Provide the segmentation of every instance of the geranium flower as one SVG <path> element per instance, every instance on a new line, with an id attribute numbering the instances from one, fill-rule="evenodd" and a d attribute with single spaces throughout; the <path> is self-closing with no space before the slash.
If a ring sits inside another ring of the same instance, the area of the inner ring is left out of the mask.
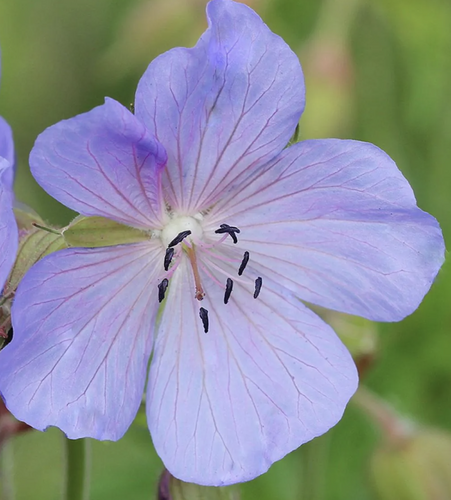
<path id="1" fill-rule="evenodd" d="M 18 288 L 13 307 L 14 341 L 0 353 L 0 390 L 11 413 L 39 430 L 56 425 L 71 438 L 119 439 L 126 431 L 140 406 L 152 351 L 146 401 L 148 423 L 155 447 L 168 470 L 181 480 L 208 485 L 222 485 L 251 479 L 266 471 L 272 463 L 337 423 L 357 385 L 356 369 L 349 353 L 331 329 L 298 299 L 379 321 L 397 321 L 414 311 L 429 288 L 444 258 L 443 236 L 435 219 L 417 208 L 412 190 L 391 159 L 375 146 L 355 141 L 329 140 L 305 141 L 284 149 L 294 131 L 304 107 L 303 75 L 296 55 L 249 7 L 229 0 L 212 0 L 206 7 L 210 26 L 193 49 L 176 48 L 154 59 L 138 84 L 134 114 L 112 99 L 89 112 L 54 125 L 39 136 L 29 159 L 34 177 L 49 194 L 85 216 L 102 216 L 145 232 L 145 242 L 97 248 L 70 248 L 48 255 L 30 270 Z"/>
<path id="2" fill-rule="evenodd" d="M 16 222 L 13 211 L 13 204 L 14 200 L 13 187 L 15 160 L 14 146 L 12 132 L 10 127 L 6 121 L 0 115 L 0 295 L 10 271 L 13 265 L 17 250 L 18 242 L 18 231 Z M 0 61 L 0 77 L 1 75 L 1 59 Z"/>

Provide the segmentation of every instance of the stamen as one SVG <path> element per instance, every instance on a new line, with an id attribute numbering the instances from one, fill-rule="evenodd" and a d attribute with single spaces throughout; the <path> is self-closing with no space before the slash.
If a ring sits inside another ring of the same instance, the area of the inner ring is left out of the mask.
<path id="1" fill-rule="evenodd" d="M 236 227 L 232 226 L 230 226 L 227 224 L 221 224 L 219 229 L 218 229 L 214 232 L 217 234 L 222 234 L 226 233 L 230 235 L 232 238 L 235 245 L 238 241 L 237 237 L 235 233 L 240 233 L 240 229 Z"/>
<path id="2" fill-rule="evenodd" d="M 220 228 L 228 231 L 232 231 L 238 233 L 240 233 L 240 229 L 234 226 L 231 226 L 227 224 L 220 224 Z"/>
<path id="3" fill-rule="evenodd" d="M 186 252 L 189 258 L 192 267 L 195 284 L 195 298 L 200 301 L 204 298 L 205 294 L 201 282 L 200 275 L 197 263 L 196 254 L 193 248 L 186 248 Z"/>
<path id="4" fill-rule="evenodd" d="M 159 292 L 158 299 L 160 303 L 164 300 L 166 291 L 168 287 L 168 280 L 169 279 L 165 278 L 159 283 L 158 288 Z"/>
<path id="5" fill-rule="evenodd" d="M 248 263 L 249 259 L 249 252 L 245 250 L 243 259 L 238 271 L 238 275 L 241 276 L 243 273 Z"/>
<path id="6" fill-rule="evenodd" d="M 253 296 L 255 300 L 259 295 L 261 290 L 262 284 L 262 279 L 263 278 L 259 277 L 255 280 L 255 288 L 254 294 Z"/>
<path id="7" fill-rule="evenodd" d="M 227 278 L 226 285 L 226 287 L 224 297 L 224 304 L 227 304 L 228 302 L 233 289 L 233 281 L 231 278 Z"/>
<path id="8" fill-rule="evenodd" d="M 228 277 L 230 276 L 230 272 L 229 272 L 225 269 L 223 267 L 219 266 L 212 261 L 211 259 L 207 258 L 209 256 L 206 256 L 202 259 L 204 264 L 208 264 L 211 268 L 213 268 L 225 276 Z M 247 285 L 249 284 L 249 280 L 245 278 L 235 278 L 235 282 L 238 282 Z"/>
<path id="9" fill-rule="evenodd" d="M 182 242 L 187 236 L 191 235 L 191 231 L 189 230 L 187 230 L 180 233 L 168 244 L 168 248 L 170 248 Z"/>
<path id="10" fill-rule="evenodd" d="M 165 271 L 168 271 L 170 263 L 171 263 L 175 251 L 173 247 L 170 247 L 166 249 L 166 251 L 164 261 L 164 267 Z"/>
<path id="11" fill-rule="evenodd" d="M 209 325 L 208 312 L 209 311 L 202 307 L 201 307 L 199 311 L 199 315 L 202 321 L 205 333 L 208 333 Z"/>

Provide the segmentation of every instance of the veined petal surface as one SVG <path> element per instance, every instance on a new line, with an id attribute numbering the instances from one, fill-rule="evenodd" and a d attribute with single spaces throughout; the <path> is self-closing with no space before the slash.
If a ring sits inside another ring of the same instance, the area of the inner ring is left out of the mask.
<path id="1" fill-rule="evenodd" d="M 269 285 L 264 286 L 257 301 L 252 298 L 253 291 L 236 281 L 229 304 L 223 305 L 224 290 L 211 281 L 207 289 L 206 299 L 200 304 L 209 310 L 209 332 L 205 334 L 199 316 L 199 303 L 193 300 L 191 269 L 182 263 L 173 277 L 158 332 L 147 392 L 147 412 L 149 427 L 157 452 L 170 472 L 184 481 L 217 486 L 249 480 L 266 471 L 274 461 L 278 460 L 305 442 L 323 433 L 338 422 L 357 384 L 356 370 L 350 355 L 330 327 L 290 294 L 272 290 Z"/>
<path id="2" fill-rule="evenodd" d="M 304 85 L 302 71 L 297 57 L 280 37 L 272 33 L 255 12 L 245 5 L 227 0 L 212 0 L 207 7 L 209 27 L 193 49 L 176 48 L 160 56 L 151 63 L 139 83 L 135 103 L 136 114 L 165 147 L 168 154 L 168 164 L 165 173 L 165 194 L 177 211 L 188 213 L 209 207 L 249 169 L 254 169 L 268 161 L 281 151 L 293 133 L 304 107 Z"/>
<path id="3" fill-rule="evenodd" d="M 14 263 L 15 258 L 18 246 L 18 230 L 13 211 L 13 200 L 14 196 L 12 190 L 12 186 L 13 168 L 11 163 L 6 159 L 0 157 L 0 296 L 4 285 Z"/>
<path id="4" fill-rule="evenodd" d="M 438 223 L 433 217 L 418 208 L 411 188 L 390 158 L 375 146 L 355 141 L 331 140 L 305 141 L 290 147 L 256 176 L 245 181 L 229 198 L 220 201 L 211 214 L 211 228 L 217 227 L 218 221 L 236 225 L 241 229 L 240 240 L 242 246 L 250 252 L 252 260 L 261 273 L 293 291 L 302 299 L 329 308 L 379 321 L 397 321 L 414 311 L 429 289 L 444 259 L 444 242 Z"/>
<path id="5" fill-rule="evenodd" d="M 30 168 L 37 182 L 52 196 L 65 205 L 86 216 L 103 216 L 134 227 L 154 228 L 161 227 L 163 204 L 161 196 L 161 173 L 166 161 L 166 154 L 163 148 L 136 117 L 119 103 L 107 98 L 104 104 L 88 112 L 58 123 L 50 127 L 39 135 L 30 155 Z"/>
<path id="6" fill-rule="evenodd" d="M 117 440 L 124 434 L 135 416 L 140 404 L 144 388 L 148 361 L 152 346 L 152 335 L 158 306 L 157 293 L 157 274 L 162 265 L 163 256 L 159 245 L 147 243 L 93 249 L 67 249 L 52 254 L 37 263 L 27 274 L 19 286 L 12 308 L 14 339 L 0 354 L 0 391 L 9 410 L 19 419 L 40 430 L 54 425 L 63 430 L 69 438 L 90 437 L 105 440 Z"/>

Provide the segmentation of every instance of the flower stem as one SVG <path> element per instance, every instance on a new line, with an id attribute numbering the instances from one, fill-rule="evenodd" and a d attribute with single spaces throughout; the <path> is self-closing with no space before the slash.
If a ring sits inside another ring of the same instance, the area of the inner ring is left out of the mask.
<path id="1" fill-rule="evenodd" d="M 65 496 L 65 500 L 89 500 L 90 458 L 90 443 L 85 439 L 76 439 L 78 440 L 65 439 L 66 445 L 66 473 Z"/>
<path id="2" fill-rule="evenodd" d="M 13 469 L 14 465 L 13 446 L 12 439 L 8 436 L 0 445 L 0 498 L 4 500 L 14 500 L 15 496 Z"/>
<path id="3" fill-rule="evenodd" d="M 329 443 L 329 436 L 325 435 L 315 439 L 307 443 L 302 446 L 303 472 L 302 476 L 301 493 L 300 497 L 311 500 L 323 500 L 325 495 L 326 473 L 328 459 Z"/>
<path id="4" fill-rule="evenodd" d="M 393 443 L 402 443 L 411 436 L 413 429 L 413 424 L 402 417 L 382 399 L 364 386 L 360 386 L 351 401 L 370 417 L 379 428 L 387 440 Z"/>

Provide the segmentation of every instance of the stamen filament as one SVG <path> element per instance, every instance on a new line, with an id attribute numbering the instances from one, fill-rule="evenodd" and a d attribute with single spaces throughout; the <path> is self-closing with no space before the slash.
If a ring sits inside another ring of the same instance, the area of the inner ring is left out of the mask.
<path id="1" fill-rule="evenodd" d="M 231 263 L 235 264 L 235 263 L 239 262 L 239 260 L 225 257 L 222 255 L 215 253 L 210 250 L 206 249 L 203 247 L 201 247 L 203 252 L 207 253 L 209 255 L 222 261 Z"/>
<path id="2" fill-rule="evenodd" d="M 211 267 L 215 269 L 225 276 L 230 278 L 231 273 L 229 273 L 225 270 L 220 267 L 210 260 L 205 258 L 204 260 L 203 258 L 204 263 L 208 263 Z M 251 281 L 246 279 L 235 278 L 235 281 L 248 286 Z"/>
<path id="3" fill-rule="evenodd" d="M 193 240 L 195 244 L 203 249 L 208 249 L 213 248 L 220 245 L 221 244 L 227 239 L 228 235 L 229 234 L 224 234 L 224 235 L 221 239 L 214 243 L 210 244 L 205 243 L 201 241 Z"/>
<path id="4" fill-rule="evenodd" d="M 200 268 L 201 269 L 206 273 L 208 277 L 218 285 L 221 287 L 224 285 L 209 271 L 207 267 L 203 265 L 201 261 L 198 264 Z"/>

